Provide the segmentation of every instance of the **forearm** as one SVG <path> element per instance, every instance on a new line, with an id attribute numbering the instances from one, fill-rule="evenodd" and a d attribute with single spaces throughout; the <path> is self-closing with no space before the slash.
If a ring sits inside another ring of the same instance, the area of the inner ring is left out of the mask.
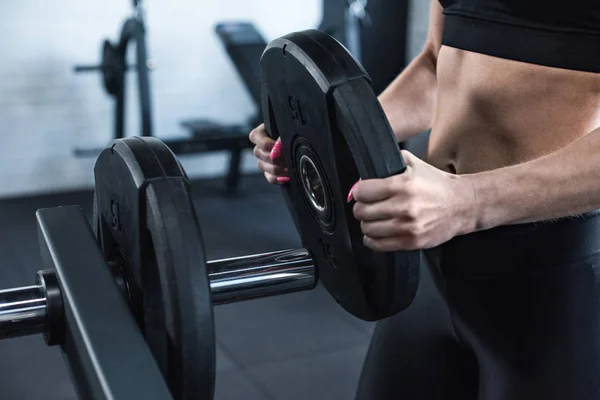
<path id="1" fill-rule="evenodd" d="M 476 230 L 488 229 L 500 225 L 538 221 L 572 215 L 600 208 L 600 128 L 557 151 L 538 159 L 522 164 L 476 174 L 462 175 L 472 183 L 476 214 L 474 224 Z"/>
<path id="2" fill-rule="evenodd" d="M 409 66 L 380 94 L 379 99 L 398 141 L 401 142 L 430 128 L 433 117 L 437 90 L 436 65 L 436 58 L 433 51 L 425 50 L 409 64 Z"/>

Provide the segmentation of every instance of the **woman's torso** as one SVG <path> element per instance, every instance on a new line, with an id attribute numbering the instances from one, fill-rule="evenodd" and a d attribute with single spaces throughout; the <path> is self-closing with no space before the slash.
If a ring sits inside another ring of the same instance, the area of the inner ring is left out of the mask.
<path id="1" fill-rule="evenodd" d="M 600 74 L 595 73 L 549 67 L 494 57 L 442 45 L 437 62 L 438 89 L 436 109 L 427 155 L 427 162 L 448 172 L 464 174 L 499 168 L 531 160 L 552 152 L 589 133 L 600 126 Z"/>

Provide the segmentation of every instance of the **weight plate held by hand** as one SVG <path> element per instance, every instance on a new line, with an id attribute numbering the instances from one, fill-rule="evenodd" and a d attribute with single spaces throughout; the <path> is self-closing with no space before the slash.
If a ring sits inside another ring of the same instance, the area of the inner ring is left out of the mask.
<path id="1" fill-rule="evenodd" d="M 213 399 L 215 372 L 215 342 L 211 295 L 201 233 L 189 192 L 189 180 L 172 152 L 159 139 L 132 137 L 115 141 L 99 155 L 95 168 L 95 186 L 94 223 L 96 234 L 105 258 L 114 269 L 120 270 L 126 283 L 126 292 L 136 319 L 170 388 L 175 399 Z"/>
<path id="2" fill-rule="evenodd" d="M 348 191 L 359 178 L 365 179 L 385 178 L 404 172 L 405 165 L 388 121 L 373 91 L 367 73 L 342 45 L 330 36 L 316 29 L 290 34 L 271 42 L 262 56 L 261 63 L 263 82 L 262 104 L 266 130 L 273 137 L 281 137 L 284 161 L 290 169 L 291 182 L 284 187 L 285 197 L 304 244 L 316 259 L 321 281 L 334 298 L 348 311 L 361 319 L 376 320 L 390 316 L 406 308 L 413 300 L 419 284 L 420 251 L 384 253 L 374 252 L 364 246 L 359 222 L 353 216 L 352 205 L 346 202 Z"/>

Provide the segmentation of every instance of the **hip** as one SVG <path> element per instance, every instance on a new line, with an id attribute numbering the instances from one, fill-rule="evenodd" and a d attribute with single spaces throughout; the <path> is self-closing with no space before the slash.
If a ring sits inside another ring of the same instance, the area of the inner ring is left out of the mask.
<path id="1" fill-rule="evenodd" d="M 572 265 L 600 255 L 600 209 L 583 214 L 539 222 L 504 226 L 456 237 L 438 247 L 424 251 L 430 266 L 447 279 L 461 278 L 470 279 L 532 275 L 548 273 L 555 269 L 568 268 Z"/>

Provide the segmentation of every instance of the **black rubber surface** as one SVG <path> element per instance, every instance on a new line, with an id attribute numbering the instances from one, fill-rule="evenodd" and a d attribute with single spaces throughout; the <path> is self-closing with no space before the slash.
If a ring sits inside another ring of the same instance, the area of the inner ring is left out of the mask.
<path id="1" fill-rule="evenodd" d="M 96 183 L 94 221 L 97 236 L 105 258 L 118 265 L 126 278 L 130 303 L 144 335 L 166 379 L 174 398 L 184 400 L 200 398 L 212 398 L 214 393 L 215 354 L 214 322 L 203 240 L 191 198 L 189 180 L 174 155 L 165 144 L 155 138 L 132 137 L 116 141 L 99 155 L 94 171 Z"/>
<path id="2" fill-rule="evenodd" d="M 412 302 L 418 286 L 420 259 L 420 251 L 377 253 L 365 248 L 360 223 L 353 217 L 352 206 L 346 200 L 349 190 L 359 180 L 387 178 L 404 172 L 405 166 L 397 143 L 388 121 L 371 87 L 370 78 L 361 66 L 340 43 L 325 33 L 315 30 L 307 30 L 286 35 L 271 42 L 261 58 L 263 86 L 263 111 L 266 131 L 274 138 L 280 137 L 283 148 L 283 157 L 290 172 L 291 181 L 283 187 L 304 245 L 317 261 L 320 280 L 340 305 L 351 314 L 368 321 L 384 319 L 405 309 Z M 317 190 L 307 189 L 312 184 Z"/>

